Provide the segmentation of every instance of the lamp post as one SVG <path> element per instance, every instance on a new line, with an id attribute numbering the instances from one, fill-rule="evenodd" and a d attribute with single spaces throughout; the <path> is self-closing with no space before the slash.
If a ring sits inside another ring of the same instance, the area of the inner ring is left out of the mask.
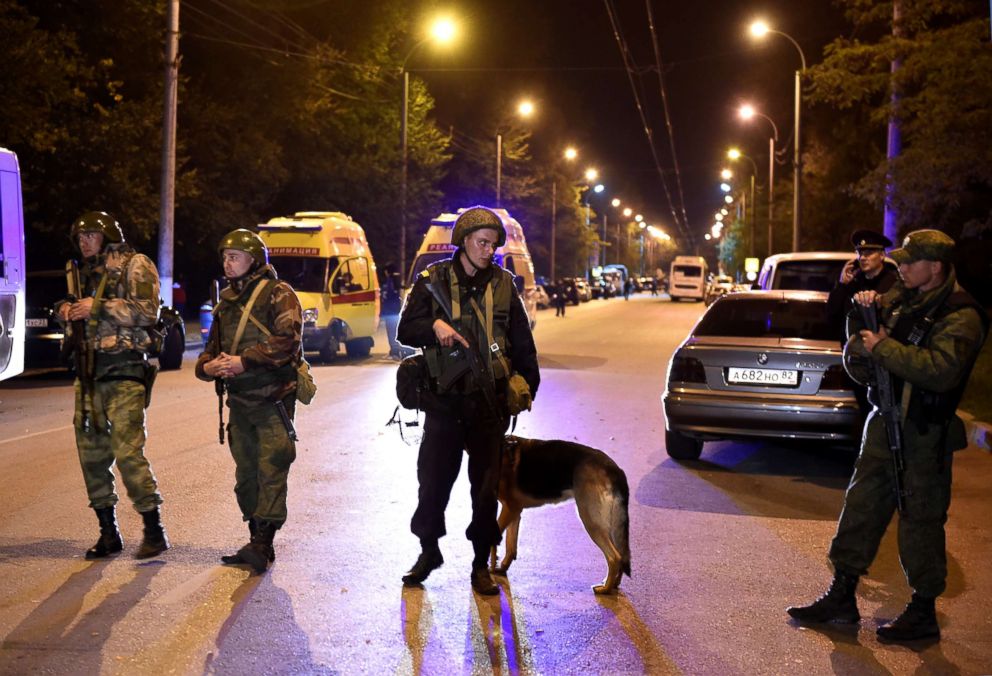
<path id="1" fill-rule="evenodd" d="M 794 94 L 794 142 L 793 165 L 793 220 L 792 247 L 793 251 L 799 251 L 800 233 L 801 187 L 801 80 L 806 71 L 806 61 L 804 53 L 799 44 L 790 36 L 783 32 L 771 29 L 766 22 L 758 20 L 752 23 L 749 30 L 753 36 L 760 39 L 770 33 L 782 36 L 792 43 L 799 53 L 801 62 L 801 70 L 795 71 Z"/>
<path id="2" fill-rule="evenodd" d="M 755 181 L 755 177 L 757 173 L 757 166 L 753 159 L 736 148 L 732 148 L 728 150 L 727 156 L 730 160 L 735 161 L 742 158 L 747 160 L 751 163 L 753 170 L 750 179 L 750 191 L 749 200 L 751 216 L 749 220 L 749 256 L 755 257 L 755 219 L 756 211 L 754 203 Z M 747 215 L 747 210 L 745 207 L 745 218 Z"/>
<path id="3" fill-rule="evenodd" d="M 550 262 L 550 277 L 552 285 L 556 283 L 556 236 L 557 192 L 557 174 L 553 171 L 551 223 Z M 576 160 L 578 153 L 574 147 L 567 147 L 563 154 L 563 158 L 570 162 Z"/>
<path id="4" fill-rule="evenodd" d="M 496 138 L 496 207 L 501 207 L 501 186 L 502 164 L 502 134 L 497 131 Z M 533 103 L 528 100 L 523 100 L 518 103 L 517 110 L 518 115 L 524 118 L 528 118 L 533 114 L 535 109 Z"/>
<path id="5" fill-rule="evenodd" d="M 768 200 L 768 233 L 767 256 L 773 255 L 773 224 L 774 202 L 774 179 L 775 149 L 779 136 L 777 126 L 770 117 L 756 110 L 751 106 L 745 103 L 739 110 L 740 117 L 746 121 L 751 119 L 755 116 L 761 117 L 768 121 L 772 128 L 774 134 L 769 139 L 769 177 Z"/>
<path id="6" fill-rule="evenodd" d="M 407 68 L 407 64 L 414 53 L 423 45 L 432 40 L 442 44 L 450 42 L 455 36 L 456 30 L 455 25 L 449 18 L 439 18 L 433 22 L 428 36 L 413 45 L 402 62 L 401 69 L 403 83 L 400 127 L 401 163 L 400 213 L 400 275 L 406 275 L 408 167 L 408 118 L 409 72 Z"/>

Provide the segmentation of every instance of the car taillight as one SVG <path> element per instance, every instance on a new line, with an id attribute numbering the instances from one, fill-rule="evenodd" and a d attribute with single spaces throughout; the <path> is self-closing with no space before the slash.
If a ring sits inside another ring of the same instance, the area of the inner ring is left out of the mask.
<path id="1" fill-rule="evenodd" d="M 672 361 L 669 373 L 669 382 L 706 383 L 705 371 L 702 364 L 698 359 L 690 357 L 675 357 Z"/>
<path id="2" fill-rule="evenodd" d="M 842 365 L 833 365 L 826 370 L 822 378 L 820 386 L 820 390 L 848 390 L 852 388 L 852 383 Z"/>

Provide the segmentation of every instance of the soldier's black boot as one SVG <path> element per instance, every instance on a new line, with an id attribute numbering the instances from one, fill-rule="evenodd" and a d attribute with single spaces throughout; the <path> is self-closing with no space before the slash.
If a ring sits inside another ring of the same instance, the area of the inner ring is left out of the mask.
<path id="1" fill-rule="evenodd" d="M 837 571 L 827 592 L 811 604 L 806 606 L 792 607 L 787 609 L 788 614 L 800 622 L 805 623 L 824 623 L 855 624 L 861 619 L 856 603 L 855 592 L 859 580 L 858 576 Z"/>
<path id="2" fill-rule="evenodd" d="M 499 594 L 499 588 L 493 579 L 488 567 L 488 560 L 491 549 L 490 545 L 481 545 L 473 542 L 475 554 L 472 565 L 471 580 L 471 584 L 474 591 L 481 595 L 491 596 Z"/>
<path id="3" fill-rule="evenodd" d="M 876 631 L 879 640 L 897 642 L 940 638 L 940 631 L 935 612 L 935 599 L 923 597 L 914 593 L 910 602 L 901 614 L 894 620 L 879 627 Z"/>
<path id="4" fill-rule="evenodd" d="M 405 586 L 415 586 L 420 584 L 425 581 L 432 571 L 440 567 L 444 561 L 438 546 L 437 540 L 421 540 L 422 551 L 412 568 L 403 575 L 402 581 Z"/>
<path id="5" fill-rule="evenodd" d="M 157 505 L 152 511 L 141 512 L 143 523 L 143 540 L 135 556 L 138 560 L 153 557 L 167 550 L 171 546 L 161 522 L 159 509 Z"/>
<path id="6" fill-rule="evenodd" d="M 272 522 L 260 520 L 256 522 L 256 529 L 249 543 L 240 549 L 236 556 L 243 562 L 251 566 L 255 573 L 260 574 L 265 572 L 270 561 L 274 560 L 273 540 L 278 525 Z"/>
<path id="7" fill-rule="evenodd" d="M 247 563 L 240 557 L 239 552 L 231 555 L 225 555 L 221 557 L 221 561 L 225 564 L 238 564 Z M 250 540 L 255 537 L 258 529 L 255 519 L 251 518 L 247 522 L 250 535 Z M 268 560 L 271 564 L 275 559 L 274 545 L 270 548 Z"/>
<path id="8" fill-rule="evenodd" d="M 115 555 L 121 552 L 123 548 L 123 541 L 117 524 L 114 506 L 102 508 L 96 508 L 95 510 L 100 526 L 100 536 L 96 544 L 85 553 L 85 558 L 88 560 L 104 558 Z"/>

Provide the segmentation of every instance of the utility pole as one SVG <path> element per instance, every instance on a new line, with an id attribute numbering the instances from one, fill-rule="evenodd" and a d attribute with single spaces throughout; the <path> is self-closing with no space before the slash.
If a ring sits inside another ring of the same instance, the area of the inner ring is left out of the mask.
<path id="1" fill-rule="evenodd" d="M 179 58 L 178 52 L 180 0 L 169 0 L 166 37 L 163 130 L 161 177 L 160 194 L 160 220 L 158 238 L 158 270 L 160 278 L 160 295 L 167 307 L 172 305 L 173 264 L 174 252 L 174 221 L 177 97 Z"/>
<path id="2" fill-rule="evenodd" d="M 557 176 L 553 178 L 552 188 L 551 221 L 550 264 L 550 283 L 555 285 L 556 275 L 556 213 L 557 191 Z"/>
<path id="3" fill-rule="evenodd" d="M 896 189 L 894 177 L 892 171 L 892 164 L 901 152 L 901 132 L 900 121 L 898 117 L 898 108 L 900 100 L 900 94 L 896 85 L 896 74 L 901 66 L 901 59 L 897 57 L 891 62 L 890 91 L 891 111 L 889 115 L 887 139 L 887 173 L 886 177 L 883 230 L 883 234 L 893 242 L 899 241 L 899 229 L 898 216 L 892 204 L 894 194 Z M 893 0 L 893 37 L 898 40 L 904 33 L 901 24 L 901 0 Z"/>

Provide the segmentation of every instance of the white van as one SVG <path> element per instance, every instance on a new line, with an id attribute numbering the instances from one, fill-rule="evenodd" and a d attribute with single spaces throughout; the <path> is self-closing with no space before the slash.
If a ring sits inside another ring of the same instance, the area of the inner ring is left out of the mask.
<path id="1" fill-rule="evenodd" d="M 23 371 L 24 361 L 25 325 L 25 249 L 21 189 L 17 156 L 11 151 L 0 147 L 0 381 L 19 374 Z"/>
<path id="2" fill-rule="evenodd" d="M 700 256 L 678 256 L 671 262 L 669 281 L 669 295 L 673 301 L 683 298 L 699 301 L 704 300 L 706 292 L 707 264 L 705 259 Z"/>
<path id="3" fill-rule="evenodd" d="M 531 329 L 536 325 L 537 307 L 537 287 L 535 279 L 533 263 L 527 247 L 522 227 L 504 208 L 492 209 L 502 220 L 507 236 L 505 245 L 496 250 L 494 261 L 514 275 L 514 280 L 522 299 L 530 321 Z M 450 242 L 454 224 L 460 214 L 467 209 L 461 208 L 455 213 L 443 213 L 433 219 L 414 258 L 408 278 L 408 286 L 412 287 L 417 275 L 433 263 L 450 258 L 457 248 Z"/>
<path id="4" fill-rule="evenodd" d="M 820 251 L 816 252 L 799 252 L 776 254 L 766 258 L 759 273 L 756 288 L 763 290 L 779 289 L 786 290 L 799 290 L 829 292 L 833 289 L 845 264 L 853 259 L 857 259 L 857 255 L 851 252 L 835 251 Z"/>
<path id="5" fill-rule="evenodd" d="M 380 313 L 379 283 L 375 264 L 363 229 L 346 214 L 339 212 L 297 212 L 292 216 L 276 218 L 258 226 L 259 234 L 269 251 L 270 262 L 275 268 L 279 277 L 292 285 L 300 300 L 303 311 L 303 344 L 306 351 L 319 351 L 321 360 L 327 362 L 333 360 L 343 344 L 349 357 L 367 357 L 373 346 Z"/>

